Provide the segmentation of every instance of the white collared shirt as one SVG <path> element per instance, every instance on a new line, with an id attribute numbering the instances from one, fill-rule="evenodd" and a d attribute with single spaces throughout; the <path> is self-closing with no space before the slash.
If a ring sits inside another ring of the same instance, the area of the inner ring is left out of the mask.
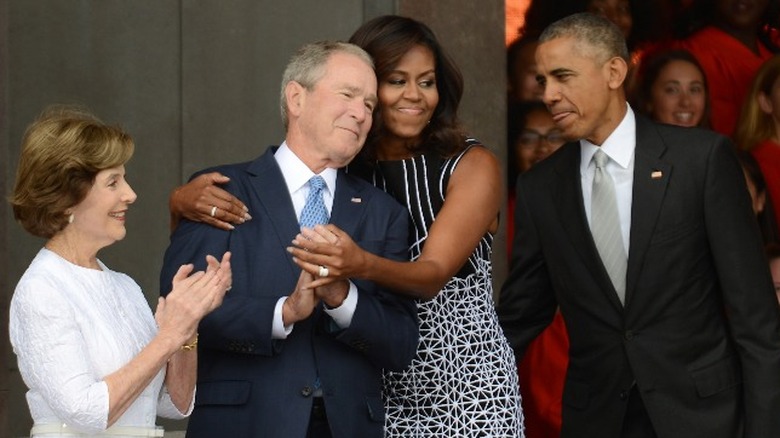
<path id="1" fill-rule="evenodd" d="M 618 126 L 603 143 L 600 148 L 610 159 L 607 164 L 606 169 L 614 183 L 624 249 L 628 255 L 631 217 L 633 177 L 636 142 L 636 120 L 633 110 L 628 106 L 625 116 Z M 595 163 L 590 162 L 598 147 L 583 138 L 580 142 L 581 148 L 581 162 L 580 167 L 583 201 L 589 225 L 591 221 L 591 201 L 592 183 L 595 171 Z"/>
<path id="2" fill-rule="evenodd" d="M 296 216 L 299 220 L 310 189 L 308 182 L 315 175 L 288 146 L 284 141 L 273 155 L 280 168 L 295 209 Z M 348 294 L 341 306 L 331 309 L 325 308 L 324 310 L 341 329 L 349 327 L 357 305 L 358 295 L 356 286 L 350 280 Z M 283 305 L 287 298 L 285 295 L 278 300 L 275 309 L 272 333 L 272 339 L 284 339 L 293 331 L 294 323 L 287 326 L 283 325 Z M 319 175 L 325 180 L 326 188 L 322 191 L 324 203 L 330 217 L 333 204 L 338 170 L 331 168 L 326 168 Z"/>
<path id="3" fill-rule="evenodd" d="M 297 218 L 299 219 L 310 189 L 308 182 L 315 174 L 289 148 L 284 141 L 273 156 L 275 158 L 281 170 L 294 206 Z M 337 169 L 331 168 L 326 168 L 319 174 L 324 180 L 326 184 L 326 188 L 322 191 L 324 203 L 330 217 L 332 209 L 336 185 L 337 173 Z"/>

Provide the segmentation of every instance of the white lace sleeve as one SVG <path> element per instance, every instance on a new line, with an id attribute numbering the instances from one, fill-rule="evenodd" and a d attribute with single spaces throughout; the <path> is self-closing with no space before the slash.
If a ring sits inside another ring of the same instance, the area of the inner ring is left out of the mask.
<path id="1" fill-rule="evenodd" d="M 33 278 L 18 285 L 13 297 L 10 309 L 10 336 L 14 351 L 17 355 L 19 369 L 26 385 L 40 393 L 53 412 L 64 422 L 82 432 L 98 432 L 106 429 L 109 404 L 108 388 L 105 382 L 92 374 L 87 358 L 86 346 L 76 321 L 78 317 L 62 291 L 61 287 L 41 278 Z M 31 405 L 32 412 L 37 408 Z"/>

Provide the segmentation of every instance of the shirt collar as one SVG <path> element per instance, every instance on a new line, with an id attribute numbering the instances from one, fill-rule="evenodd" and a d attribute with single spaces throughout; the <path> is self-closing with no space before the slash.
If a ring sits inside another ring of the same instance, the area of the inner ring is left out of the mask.
<path id="1" fill-rule="evenodd" d="M 309 179 L 315 175 L 300 159 L 289 147 L 285 140 L 275 152 L 274 156 L 281 170 L 287 186 L 291 194 L 296 192 L 307 185 Z M 332 168 L 327 168 L 319 174 L 325 181 L 328 190 L 330 194 L 334 194 L 338 169 Z"/>
<path id="2" fill-rule="evenodd" d="M 626 170 L 630 164 L 634 154 L 636 145 L 636 122 L 635 115 L 630 105 L 627 105 L 627 110 L 622 121 L 603 143 L 599 148 L 613 161 Z M 588 167 L 595 152 L 599 147 L 584 139 L 580 139 L 581 151 L 581 167 L 583 171 Z"/>

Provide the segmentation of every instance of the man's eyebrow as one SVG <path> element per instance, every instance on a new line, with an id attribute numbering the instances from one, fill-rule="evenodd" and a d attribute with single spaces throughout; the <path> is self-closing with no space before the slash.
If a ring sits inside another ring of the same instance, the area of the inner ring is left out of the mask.
<path id="1" fill-rule="evenodd" d="M 576 73 L 572 70 L 567 68 L 559 68 L 552 70 L 550 74 L 553 76 L 558 76 L 564 74 L 571 74 Z"/>

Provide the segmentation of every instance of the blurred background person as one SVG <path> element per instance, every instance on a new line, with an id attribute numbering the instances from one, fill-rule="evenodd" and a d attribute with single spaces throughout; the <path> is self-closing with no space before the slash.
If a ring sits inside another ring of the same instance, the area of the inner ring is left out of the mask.
<path id="1" fill-rule="evenodd" d="M 510 105 L 508 112 L 508 127 L 507 180 L 508 206 L 507 211 L 508 251 L 511 251 L 511 243 L 513 234 L 514 196 L 514 188 L 518 175 L 528 170 L 535 164 L 548 156 L 563 145 L 565 141 L 562 136 L 560 129 L 555 126 L 552 116 L 545 105 L 540 100 Z"/>
<path id="2" fill-rule="evenodd" d="M 695 58 L 686 50 L 672 49 L 658 52 L 644 62 L 638 76 L 638 83 L 631 98 L 632 108 L 661 123 L 690 127 L 692 126 L 709 127 L 709 105 L 707 81 L 703 71 Z"/>
<path id="3" fill-rule="evenodd" d="M 770 270 L 774 285 L 776 295 L 779 303 L 780 303 L 780 245 L 776 244 L 768 244 L 765 250 L 769 264 Z"/>
<path id="4" fill-rule="evenodd" d="M 20 372 L 29 390 L 26 397 L 34 423 L 32 437 L 116 436 L 137 437 L 162 436 L 162 430 L 155 427 L 155 417 L 184 418 L 192 411 L 197 363 L 197 325 L 203 316 L 221 304 L 222 298 L 232 282 L 228 252 L 220 262 L 209 255 L 207 272 L 193 273 L 193 265 L 181 266 L 173 280 L 173 293 L 160 301 L 153 316 L 139 286 L 127 275 L 110 270 L 96 257 L 99 250 L 125 238 L 127 211 L 137 197 L 125 178 L 125 165 L 135 150 L 132 139 L 118 128 L 105 125 L 84 110 L 52 106 L 25 131 L 11 204 L 15 219 L 32 235 L 48 239 L 17 284 L 10 306 L 10 336 Z"/>
<path id="5" fill-rule="evenodd" d="M 733 136 L 740 109 L 744 102 L 752 80 L 762 63 L 778 52 L 777 30 L 780 19 L 780 0 L 757 0 L 748 2 L 740 0 L 694 0 L 677 22 L 676 36 L 681 40 L 675 45 L 692 53 L 704 70 L 710 93 L 711 116 L 710 121 L 713 130 L 728 136 Z"/>
<path id="6" fill-rule="evenodd" d="M 765 181 L 769 197 L 774 200 L 780 199 L 780 80 L 780 56 L 774 56 L 763 64 L 756 74 L 751 84 L 741 111 L 735 134 L 735 142 L 739 148 L 751 152 L 759 165 Z M 774 217 L 776 221 L 780 217 L 780 202 L 774 202 Z"/>
<path id="7" fill-rule="evenodd" d="M 530 101 L 541 101 L 543 91 L 541 86 L 536 79 L 536 66 L 534 55 L 537 44 L 535 37 L 529 35 L 525 35 L 518 38 L 507 47 L 507 75 L 508 105 L 513 105 L 519 103 Z"/>
<path id="8" fill-rule="evenodd" d="M 561 417 L 561 401 L 566 368 L 568 361 L 568 337 L 563 319 L 558 312 L 552 322 L 529 346 L 522 361 L 518 363 L 521 393 L 523 397 L 523 411 L 527 438 L 556 437 L 560 435 Z M 510 260 L 514 232 L 515 186 L 518 175 L 553 153 L 565 143 L 561 130 L 557 128 L 547 107 L 541 102 L 527 102 L 510 106 L 507 170 L 508 177 L 507 238 L 507 252 Z"/>
<path id="9" fill-rule="evenodd" d="M 737 154 L 744 174 L 746 179 L 746 185 L 751 197 L 753 210 L 759 226 L 764 244 L 776 243 L 780 244 L 780 233 L 779 233 L 772 199 L 768 192 L 766 183 L 759 165 L 754 156 L 750 153 L 740 149 Z"/>

